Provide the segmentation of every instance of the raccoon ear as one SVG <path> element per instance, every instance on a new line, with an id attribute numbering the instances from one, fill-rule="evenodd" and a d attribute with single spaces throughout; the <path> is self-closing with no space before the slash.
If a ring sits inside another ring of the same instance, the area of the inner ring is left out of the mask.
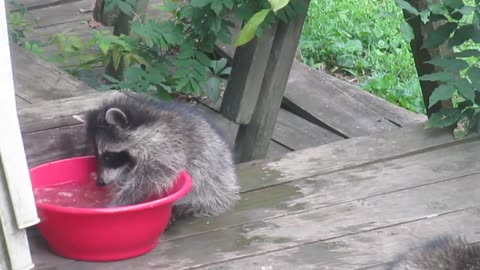
<path id="1" fill-rule="evenodd" d="M 123 128 L 125 128 L 127 124 L 127 118 L 123 111 L 117 108 L 111 108 L 107 110 L 105 114 L 105 119 L 108 124 L 116 126 Z"/>

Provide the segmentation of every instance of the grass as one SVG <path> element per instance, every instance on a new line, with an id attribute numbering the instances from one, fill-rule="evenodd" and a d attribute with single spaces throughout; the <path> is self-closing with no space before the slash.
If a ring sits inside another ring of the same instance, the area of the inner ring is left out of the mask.
<path id="1" fill-rule="evenodd" d="M 395 4 L 394 0 L 343 0 L 339 1 L 323 0 L 311 0 L 309 12 L 300 41 L 301 58 L 303 62 L 315 68 L 319 68 L 352 80 L 358 83 L 361 88 L 393 103 L 415 112 L 425 113 L 424 105 L 412 55 L 409 48 L 409 44 L 403 39 L 399 26 L 403 19 L 401 11 Z"/>

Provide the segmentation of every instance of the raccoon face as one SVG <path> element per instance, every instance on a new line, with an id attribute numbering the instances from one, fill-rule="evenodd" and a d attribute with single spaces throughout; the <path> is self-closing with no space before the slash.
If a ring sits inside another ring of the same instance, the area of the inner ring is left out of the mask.
<path id="1" fill-rule="evenodd" d="M 94 111 L 89 117 L 88 122 L 88 132 L 94 143 L 95 152 L 97 159 L 97 185 L 102 186 L 115 182 L 120 184 L 125 182 L 130 178 L 129 175 L 136 166 L 136 162 L 131 152 L 128 148 L 131 147 L 131 141 L 129 133 L 128 122 L 126 114 L 120 108 L 106 108 L 108 109 Z"/>
<path id="2" fill-rule="evenodd" d="M 97 153 L 97 160 L 98 172 L 97 185 L 102 186 L 106 185 L 114 181 L 124 182 L 128 175 L 134 165 L 134 161 L 133 160 L 127 151 L 115 152 L 111 152 L 107 151 L 102 153 Z"/>

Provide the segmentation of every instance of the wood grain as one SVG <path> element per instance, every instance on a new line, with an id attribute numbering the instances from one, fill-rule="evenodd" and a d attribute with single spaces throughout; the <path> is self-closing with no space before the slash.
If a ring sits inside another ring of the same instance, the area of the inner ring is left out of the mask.
<path id="1" fill-rule="evenodd" d="M 258 99 L 269 58 L 269 54 L 272 48 L 276 31 L 276 24 L 274 24 L 264 33 L 261 39 L 256 38 L 248 43 L 236 49 L 232 62 L 232 68 L 222 102 L 221 112 L 226 118 L 239 124 L 247 124 L 251 121 L 255 108 L 262 105 L 258 103 Z"/>
<path id="2" fill-rule="evenodd" d="M 73 269 L 77 270 L 90 269 L 107 270 L 120 268 L 125 269 L 143 269 L 147 268 L 168 269 L 196 269 L 200 267 L 291 248 L 335 238 L 394 226 L 460 211 L 479 206 L 479 202 L 474 199 L 480 190 L 480 186 L 476 184 L 478 175 L 441 182 L 433 185 L 424 186 L 364 199 L 317 209 L 294 215 L 289 215 L 214 231 L 189 237 L 162 242 L 156 250 L 142 257 L 132 259 L 127 262 L 114 262 L 106 264 L 75 262 L 55 267 L 59 269 Z M 462 200 L 459 200 L 457 194 L 462 194 Z M 297 230 L 301 226 L 302 230 Z"/>
<path id="3" fill-rule="evenodd" d="M 65 98 L 95 92 L 89 87 L 84 83 L 75 79 L 70 75 L 62 71 L 51 64 L 43 60 L 28 53 L 23 49 L 15 45 L 11 45 L 11 54 L 14 77 L 16 95 L 22 99 L 30 103 L 34 103 L 47 100 Z"/>
<path id="4" fill-rule="evenodd" d="M 295 18 L 287 24 L 283 22 L 278 22 L 274 38 L 272 47 L 270 51 L 257 102 L 250 121 L 246 124 L 240 125 L 235 144 L 235 159 L 239 162 L 245 162 L 266 157 L 269 143 L 272 137 L 273 132 L 278 113 L 279 112 L 285 89 L 303 26 L 307 11 L 305 9 L 305 14 L 297 14 Z M 302 1 L 308 8 L 309 0 Z"/>
<path id="5" fill-rule="evenodd" d="M 246 257 L 274 254 L 284 249 L 292 249 L 334 238 L 342 237 L 395 226 L 476 206 L 478 202 L 473 199 L 479 191 L 476 182 L 480 169 L 474 158 L 480 147 L 476 141 L 464 141 L 451 143 L 446 146 L 436 147 L 376 163 L 369 162 L 353 168 L 338 170 L 334 168 L 322 175 L 305 178 L 300 177 L 289 183 L 279 184 L 264 188 L 259 188 L 242 194 L 242 199 L 233 212 L 217 218 L 189 220 L 181 221 L 162 237 L 162 241 L 157 250 L 142 257 L 127 261 L 107 264 L 69 263 L 62 260 L 43 265 L 48 268 L 53 265 L 59 269 L 112 269 L 120 267 L 126 269 L 170 269 L 193 269 L 225 263 L 232 260 L 242 260 Z M 327 261 L 321 266 L 336 265 L 331 261 Z M 240 172 L 242 186 L 246 176 Z M 285 168 L 295 169 L 295 162 Z M 259 183 L 260 178 L 251 175 Z M 304 230 L 298 231 L 300 225 Z M 308 253 L 304 259 L 308 261 Z"/>
<path id="6" fill-rule="evenodd" d="M 232 261 L 208 266 L 195 268 L 205 270 L 221 270 L 262 269 L 266 270 L 277 269 L 314 270 L 382 270 L 398 256 L 410 249 L 422 244 L 436 237 L 447 234 L 463 236 L 471 243 L 480 241 L 480 236 L 477 224 L 480 220 L 480 208 L 476 207 L 462 211 L 453 211 L 449 213 L 430 217 L 394 226 L 389 226 L 370 231 L 332 238 L 266 254 L 260 254 Z"/>
<path id="7" fill-rule="evenodd" d="M 318 176 L 313 176 L 242 193 L 242 199 L 233 211 L 219 218 L 211 218 L 188 220 L 185 225 L 172 228 L 172 233 L 165 236 L 164 239 L 178 238 L 230 227 L 236 225 L 307 211 L 318 208 L 326 207 L 354 200 L 359 200 L 393 192 L 425 185 L 429 185 L 456 177 L 475 174 L 480 171 L 480 165 L 475 164 L 475 152 L 468 149 L 476 148 L 477 141 L 466 144 L 457 145 L 411 156 L 328 173 Z M 241 186 L 248 180 L 239 171 Z M 434 157 L 450 155 L 448 153 L 464 153 L 440 159 Z M 262 181 L 261 177 L 257 179 L 257 183 Z"/>

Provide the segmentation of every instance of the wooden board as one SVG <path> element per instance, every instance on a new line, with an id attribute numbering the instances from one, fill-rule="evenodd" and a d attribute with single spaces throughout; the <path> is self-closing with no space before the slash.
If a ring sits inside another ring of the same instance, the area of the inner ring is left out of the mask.
<path id="1" fill-rule="evenodd" d="M 462 173 L 446 170 L 437 169 L 444 166 L 445 160 L 441 159 L 431 160 L 434 155 L 444 155 L 457 151 L 467 151 L 475 144 L 470 143 L 441 149 L 434 151 L 389 161 L 380 162 L 351 169 L 347 169 L 318 176 L 314 176 L 250 191 L 242 192 L 242 199 L 233 211 L 219 218 L 209 218 L 189 220 L 180 224 L 189 224 L 173 228 L 171 233 L 164 236 L 164 240 L 175 239 L 231 227 L 236 225 L 288 215 L 297 214 L 316 209 L 382 195 L 396 191 L 409 189 L 419 186 L 432 185 L 439 182 L 453 178 L 459 175 L 466 176 L 477 175 L 480 170 L 480 165 L 474 165 L 474 152 L 449 159 L 450 165 L 449 169 L 455 167 Z M 241 185 L 248 182 L 240 171 L 240 181 Z M 469 162 L 461 163 L 464 160 L 472 160 Z"/>
<path id="2" fill-rule="evenodd" d="M 469 242 L 480 242 L 480 236 L 477 224 L 480 220 L 480 208 L 473 208 L 463 211 L 434 216 L 402 224 L 354 234 L 322 240 L 291 248 L 270 253 L 247 257 L 238 260 L 202 267 L 194 269 L 212 270 L 273 269 L 332 270 L 382 270 L 398 256 L 410 248 L 414 248 L 435 237 L 445 234 L 449 234 L 465 236 Z"/>
<path id="3" fill-rule="evenodd" d="M 425 115 L 414 113 L 388 102 L 344 81 L 318 70 L 312 70 L 298 60 L 294 60 L 284 96 L 283 105 L 304 118 L 333 131 L 336 130 L 338 135 L 343 135 L 347 137 L 358 136 L 358 133 L 363 131 L 363 135 L 397 126 L 404 126 L 424 121 L 427 119 Z M 218 42 L 217 47 L 220 54 L 232 60 L 235 50 L 231 45 Z M 368 122 L 359 125 L 352 122 L 361 118 Z M 239 31 L 238 27 L 232 29 L 234 35 Z"/>
<path id="4" fill-rule="evenodd" d="M 35 103 L 40 101 L 70 97 L 95 92 L 90 88 L 84 83 L 73 78 L 73 77 L 57 68 L 53 65 L 43 60 L 28 53 L 23 49 L 15 45 L 11 45 L 11 55 L 14 74 L 15 87 L 16 95 L 20 98 L 30 103 Z"/>
<path id="5" fill-rule="evenodd" d="M 92 13 L 88 12 L 81 13 L 80 10 L 89 10 L 92 6 L 93 0 L 63 0 L 63 2 L 57 2 L 53 5 L 49 4 L 35 7 L 30 9 L 30 11 L 27 16 L 32 22 L 35 22 L 35 27 L 39 29 L 67 23 L 80 22 L 88 21 L 91 17 Z M 147 15 L 149 17 L 164 17 L 168 14 L 155 8 L 163 2 L 160 0 L 149 0 L 149 7 Z"/>
<path id="6" fill-rule="evenodd" d="M 327 80 L 317 71 L 310 70 L 306 65 L 296 61 L 290 74 L 289 81 L 290 83 L 286 90 L 285 97 L 291 104 L 292 110 L 307 114 L 304 118 L 308 118 L 308 115 L 322 123 L 336 130 L 340 133 L 348 137 L 354 137 L 366 135 L 386 130 L 397 128 L 397 126 L 385 118 L 383 114 L 378 113 L 367 105 L 359 101 L 347 92 L 342 92 L 343 88 L 340 84 L 336 84 L 337 80 L 331 78 Z M 363 91 L 359 89 L 356 91 Z"/>
<path id="7" fill-rule="evenodd" d="M 34 105 L 19 109 L 18 114 L 22 132 L 28 162 L 30 167 L 42 163 L 62 158 L 89 154 L 93 153 L 86 141 L 86 135 L 84 125 L 76 116 L 81 116 L 88 110 L 92 108 L 104 100 L 122 94 L 116 91 L 111 91 L 107 92 L 94 92 L 91 94 L 72 97 L 64 99 L 60 102 L 56 100 L 38 103 Z M 208 108 L 198 105 L 197 107 L 202 110 L 226 132 L 228 141 L 233 145 L 238 126 L 222 117 Z M 268 154 L 273 157 L 289 152 L 290 150 L 273 141 Z"/>
<path id="8" fill-rule="evenodd" d="M 440 152 L 432 151 L 415 160 L 413 156 L 404 157 L 403 162 L 391 162 L 389 167 L 384 164 L 370 165 L 358 170 L 363 177 L 346 177 L 340 173 L 328 178 L 328 183 L 323 181 L 308 181 L 302 184 L 298 183 L 300 195 L 275 203 L 271 202 L 264 208 L 258 207 L 239 215 L 237 224 L 208 230 L 198 234 L 179 234 L 183 227 L 194 226 L 202 226 L 200 223 L 180 224 L 164 236 L 174 234 L 162 242 L 156 250 L 144 256 L 127 261 L 104 264 L 77 262 L 51 265 L 59 269 L 71 269 L 75 270 L 90 269 L 108 270 L 120 268 L 125 269 L 202 269 L 224 264 L 232 265 L 234 260 L 243 260 L 276 253 L 286 249 L 293 249 L 321 242 L 396 226 L 460 212 L 480 205 L 478 201 L 474 199 L 480 190 L 480 186 L 476 184 L 480 171 L 478 167 L 469 172 L 464 169 L 472 167 L 467 164 L 463 167 L 464 160 L 468 160 L 467 156 L 458 155 L 456 161 L 450 158 L 456 155 L 443 155 L 442 161 L 434 158 L 439 156 Z M 413 173 L 424 166 L 418 165 L 405 179 L 399 170 L 396 174 L 391 168 L 397 166 L 408 172 L 408 167 L 403 165 L 413 164 L 421 159 L 427 164 L 434 162 L 424 173 Z M 272 211 L 283 207 L 291 212 L 267 218 L 258 217 L 252 221 L 239 219 L 242 216 L 254 217 L 257 213 Z M 322 203 L 329 194 L 333 197 L 356 184 L 366 185 L 348 192 L 343 202 Z M 369 180 L 382 168 L 386 168 L 377 179 L 386 189 L 370 193 L 370 188 L 378 186 Z M 462 145 L 469 150 L 451 149 L 447 153 L 474 153 L 480 149 L 479 144 Z M 246 198 L 257 197 L 257 202 L 261 203 L 261 198 L 271 197 L 273 190 L 258 190 L 256 194 Z M 320 256 L 328 256 L 327 250 L 320 249 L 319 259 L 315 262 L 323 266 L 335 266 L 335 261 L 320 261 Z M 434 171 L 448 163 L 451 170 L 438 171 L 436 175 L 430 175 L 427 171 Z M 396 184 L 389 185 L 388 178 L 389 173 L 398 175 Z M 357 266 L 372 266 L 369 260 L 362 262 Z M 353 258 L 361 255 L 362 250 L 354 250 Z M 313 197 L 300 196 L 302 192 L 310 193 Z M 422 182 L 429 176 L 433 182 Z M 215 219 L 205 222 L 204 226 L 211 224 Z M 430 227 L 422 229 L 434 232 Z M 221 221 L 229 216 L 217 218 Z M 323 194 L 313 195 L 320 190 Z M 347 178 L 350 183 L 343 183 Z M 300 226 L 305 229 L 299 231 Z M 464 173 L 469 175 L 460 176 Z"/>
<path id="9" fill-rule="evenodd" d="M 16 95 L 15 97 L 17 109 L 19 108 L 23 108 L 28 106 L 32 104 L 31 103 L 27 101 L 20 97 L 21 96 Z"/>
<path id="10" fill-rule="evenodd" d="M 258 100 L 254 109 L 251 113 L 253 113 L 248 123 L 240 125 L 236 140 L 234 155 L 239 162 L 245 162 L 257 159 L 262 159 L 266 157 L 269 143 L 272 137 L 274 128 L 285 90 L 295 53 L 301 33 L 304 21 L 307 15 L 306 9 L 304 13 L 296 15 L 295 19 L 288 23 L 279 22 L 274 34 L 271 49 L 268 56 L 265 70 L 258 94 Z M 310 0 L 302 0 L 302 4 L 308 5 Z M 236 76 L 233 72 L 230 76 Z"/>

